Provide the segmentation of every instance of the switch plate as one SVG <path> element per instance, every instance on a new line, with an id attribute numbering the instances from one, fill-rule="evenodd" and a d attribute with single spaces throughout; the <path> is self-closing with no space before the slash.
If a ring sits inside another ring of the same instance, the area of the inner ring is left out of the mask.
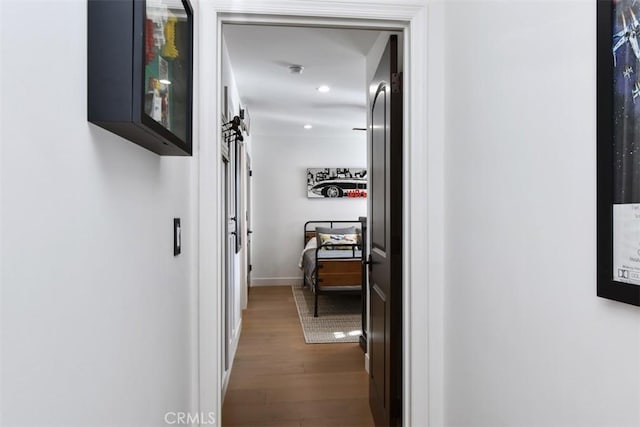
<path id="1" fill-rule="evenodd" d="M 174 256 L 178 256 L 181 252 L 181 222 L 180 218 L 174 218 Z"/>

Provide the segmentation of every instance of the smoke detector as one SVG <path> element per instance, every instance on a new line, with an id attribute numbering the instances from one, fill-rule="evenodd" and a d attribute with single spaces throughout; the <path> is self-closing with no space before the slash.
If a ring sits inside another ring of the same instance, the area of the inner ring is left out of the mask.
<path id="1" fill-rule="evenodd" d="M 304 68 L 302 65 L 292 65 L 288 67 L 291 74 L 301 74 Z"/>

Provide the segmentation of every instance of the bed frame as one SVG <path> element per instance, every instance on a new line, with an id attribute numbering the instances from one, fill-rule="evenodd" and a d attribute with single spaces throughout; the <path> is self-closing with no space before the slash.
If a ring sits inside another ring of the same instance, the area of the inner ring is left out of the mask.
<path id="1" fill-rule="evenodd" d="M 316 267 L 313 273 L 312 283 L 308 282 L 307 275 L 303 273 L 303 287 L 309 285 L 313 291 L 315 296 L 314 307 L 314 317 L 318 317 L 318 295 L 332 293 L 355 294 L 362 294 L 364 260 L 362 255 L 356 253 L 356 249 L 360 249 L 362 244 L 343 244 L 337 245 L 325 244 L 315 249 L 315 263 Z M 362 234 L 362 223 L 358 221 L 348 221 L 338 220 L 336 221 L 307 221 L 304 226 L 304 238 L 303 247 L 312 238 L 316 237 L 315 228 L 321 226 L 333 228 L 356 226 Z M 318 258 L 318 250 L 331 246 L 341 249 L 351 249 L 352 256 L 328 259 Z"/>

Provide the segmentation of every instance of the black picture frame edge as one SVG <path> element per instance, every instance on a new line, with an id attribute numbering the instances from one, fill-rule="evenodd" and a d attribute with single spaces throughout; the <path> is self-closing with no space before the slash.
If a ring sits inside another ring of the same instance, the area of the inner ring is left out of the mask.
<path id="1" fill-rule="evenodd" d="M 597 273 L 597 296 L 633 305 L 640 306 L 640 286 L 633 285 L 613 280 L 613 188 L 614 184 L 613 173 L 614 126 L 613 119 L 613 57 L 611 52 L 613 21 L 613 2 L 609 0 L 598 0 L 597 5 L 597 145 L 597 157 L 597 261 L 596 265 Z"/>
<path id="2" fill-rule="evenodd" d="M 187 121 L 185 141 L 163 126 L 144 112 L 145 69 L 141 62 L 134 62 L 134 92 L 141 96 L 134 96 L 134 111 L 137 121 L 152 131 L 163 140 L 164 145 L 172 144 L 185 151 L 188 155 L 192 155 L 193 101 L 193 75 L 194 19 L 193 8 L 189 0 L 180 0 L 185 9 L 187 15 L 188 31 L 188 57 L 186 61 L 189 69 L 187 85 Z M 134 58 L 142 58 L 144 53 L 144 23 L 146 19 L 147 0 L 134 0 Z"/>

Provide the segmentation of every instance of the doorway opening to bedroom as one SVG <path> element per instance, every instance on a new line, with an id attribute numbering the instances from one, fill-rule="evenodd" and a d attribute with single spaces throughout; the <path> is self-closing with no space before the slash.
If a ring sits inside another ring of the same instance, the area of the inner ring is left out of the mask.
<path id="1" fill-rule="evenodd" d="M 229 22 L 222 25 L 221 68 L 222 182 L 224 271 L 223 307 L 224 423 L 252 425 L 267 418 L 283 422 L 322 422 L 340 425 L 393 424 L 399 422 L 402 398 L 401 322 L 402 208 L 402 96 L 401 73 L 402 34 L 373 29 L 272 25 Z"/>

